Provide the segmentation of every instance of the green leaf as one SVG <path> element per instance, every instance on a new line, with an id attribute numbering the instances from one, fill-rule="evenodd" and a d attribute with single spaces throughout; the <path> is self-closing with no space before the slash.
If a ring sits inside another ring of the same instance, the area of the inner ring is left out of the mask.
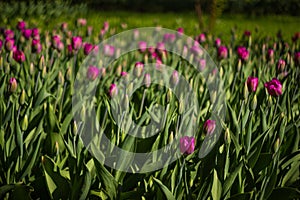
<path id="1" fill-rule="evenodd" d="M 163 192 L 166 198 L 166 199 L 171 200 L 175 200 L 175 198 L 171 192 L 160 180 L 153 177 L 152 177 L 154 181 L 153 183 Z"/>
<path id="2" fill-rule="evenodd" d="M 33 190 L 33 188 L 29 186 L 24 185 L 16 184 L 13 190 L 12 194 L 11 199 L 18 200 L 20 199 L 25 200 L 31 200 L 32 198 L 30 196 L 30 192 L 34 191 Z"/>
<path id="3" fill-rule="evenodd" d="M 252 199 L 252 195 L 253 193 L 251 192 L 247 192 L 249 193 L 244 193 L 236 194 L 227 199 L 228 200 L 247 200 Z"/>
<path id="4" fill-rule="evenodd" d="M 116 199 L 117 195 L 117 190 L 118 184 L 115 179 L 109 171 L 101 164 L 95 159 L 94 160 L 94 161 L 98 178 L 100 179 L 102 184 L 103 184 L 105 190 L 110 199 Z"/>
<path id="5" fill-rule="evenodd" d="M 221 198 L 222 192 L 222 186 L 220 181 L 218 177 L 218 175 L 216 169 L 214 169 L 213 177 L 212 192 L 211 190 L 212 195 L 212 199 L 215 200 L 219 200 Z"/>
<path id="6" fill-rule="evenodd" d="M 273 155 L 272 153 L 261 153 L 259 156 L 259 157 L 253 169 L 253 172 L 256 174 L 267 167 L 271 162 L 273 158 L 272 159 Z"/>
<path id="7" fill-rule="evenodd" d="M 2 199 L 6 193 L 7 193 L 14 189 L 15 185 L 13 184 L 9 184 L 11 185 L 5 185 L 0 187 L 0 199 Z"/>
<path id="8" fill-rule="evenodd" d="M 222 196 L 224 197 L 230 189 L 232 186 L 236 178 L 236 177 L 241 169 L 243 165 L 243 164 L 241 161 L 240 163 L 235 169 L 232 173 L 230 173 L 229 177 L 225 179 L 225 181 L 223 185 L 223 191 Z"/>

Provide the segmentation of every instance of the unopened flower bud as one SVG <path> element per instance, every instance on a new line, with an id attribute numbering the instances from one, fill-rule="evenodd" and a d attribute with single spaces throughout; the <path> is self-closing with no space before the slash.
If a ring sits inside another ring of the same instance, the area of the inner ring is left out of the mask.
<path id="1" fill-rule="evenodd" d="M 255 94 L 251 102 L 251 109 L 250 107 L 251 111 L 254 111 L 256 109 L 257 105 L 257 98 L 256 94 Z"/>
<path id="2" fill-rule="evenodd" d="M 21 95 L 20 94 L 20 99 L 19 100 L 21 105 L 23 105 L 25 103 L 26 95 L 25 91 L 23 88 Z"/>
<path id="3" fill-rule="evenodd" d="M 27 130 L 28 126 L 28 117 L 26 113 L 21 123 L 21 127 L 22 131 L 23 131 Z"/>

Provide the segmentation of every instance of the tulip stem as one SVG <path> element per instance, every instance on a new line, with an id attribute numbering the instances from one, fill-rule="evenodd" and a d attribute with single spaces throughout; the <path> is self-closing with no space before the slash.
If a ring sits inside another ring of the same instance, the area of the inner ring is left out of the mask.
<path id="1" fill-rule="evenodd" d="M 238 117 L 238 122 L 240 120 L 242 112 L 242 110 L 244 106 L 245 100 L 243 98 L 241 106 Z"/>
<path id="2" fill-rule="evenodd" d="M 145 89 L 143 95 L 141 104 L 138 117 L 139 119 L 140 117 L 141 116 L 144 105 L 145 95 L 146 97 L 146 90 L 148 89 Z"/>
<path id="3" fill-rule="evenodd" d="M 272 116 L 271 125 L 273 124 L 277 110 L 279 102 L 279 97 L 276 97 L 276 101 L 275 108 L 274 112 Z"/>

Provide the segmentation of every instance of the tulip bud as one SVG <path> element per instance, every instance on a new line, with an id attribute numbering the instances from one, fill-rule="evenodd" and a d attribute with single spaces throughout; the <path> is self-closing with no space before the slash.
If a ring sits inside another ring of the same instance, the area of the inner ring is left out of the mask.
<path id="1" fill-rule="evenodd" d="M 76 135 L 78 130 L 77 124 L 76 121 L 73 121 L 73 125 L 72 128 L 74 135 Z"/>
<path id="2" fill-rule="evenodd" d="M 46 66 L 44 66 L 42 72 L 42 78 L 45 78 L 47 74 L 47 70 Z"/>
<path id="3" fill-rule="evenodd" d="M 17 90 L 18 83 L 17 85 L 17 80 L 14 78 L 10 78 L 9 83 L 9 90 L 12 94 L 13 93 Z"/>
<path id="4" fill-rule="evenodd" d="M 23 105 L 25 102 L 26 94 L 24 89 L 23 88 L 21 95 L 20 94 L 20 99 L 19 100 L 21 105 Z"/>
<path id="5" fill-rule="evenodd" d="M 59 71 L 58 76 L 58 83 L 63 85 L 64 83 L 64 77 L 61 71 Z"/>
<path id="6" fill-rule="evenodd" d="M 39 70 L 43 70 L 43 68 L 45 64 L 45 60 L 43 54 L 40 58 L 39 63 Z"/>
<path id="7" fill-rule="evenodd" d="M 83 103 L 82 108 L 80 114 L 81 120 L 84 121 L 85 121 L 86 111 L 85 106 Z"/>
<path id="8" fill-rule="evenodd" d="M 67 81 L 71 81 L 72 77 L 72 68 L 70 67 L 67 69 L 66 76 Z"/>
<path id="9" fill-rule="evenodd" d="M 210 97 L 211 95 L 211 104 L 214 104 L 217 98 L 217 91 L 214 90 L 211 94 Z"/>
<path id="10" fill-rule="evenodd" d="M 247 83 L 248 82 L 245 82 L 244 87 L 243 93 L 244 99 L 247 99 L 249 94 Z"/>
<path id="11" fill-rule="evenodd" d="M 151 78 L 150 74 L 145 74 L 144 81 L 146 87 L 149 88 L 151 84 Z"/>
<path id="12" fill-rule="evenodd" d="M 281 139 L 277 138 L 274 144 L 274 151 L 277 152 L 280 146 L 280 140 Z"/>
<path id="13" fill-rule="evenodd" d="M 110 97 L 113 97 L 117 95 L 118 93 L 118 89 L 116 85 L 117 84 L 111 84 L 110 88 L 109 89 L 109 93 Z"/>
<path id="14" fill-rule="evenodd" d="M 168 139 L 168 144 L 171 144 L 173 140 L 174 136 L 173 135 L 173 131 L 171 131 L 171 132 Z"/>
<path id="15" fill-rule="evenodd" d="M 178 71 L 174 70 L 171 77 L 171 83 L 174 87 L 175 86 L 178 84 L 179 80 L 179 75 Z"/>
<path id="16" fill-rule="evenodd" d="M 171 101 L 172 97 L 173 93 L 172 95 L 172 90 L 169 88 L 167 92 L 167 102 L 169 103 Z"/>
<path id="17" fill-rule="evenodd" d="M 188 155 L 193 153 L 195 148 L 195 138 L 193 137 L 185 136 L 180 138 L 180 149 L 181 153 Z"/>
<path id="18" fill-rule="evenodd" d="M 216 127 L 216 122 L 213 120 L 206 120 L 206 121 L 203 126 L 204 132 L 206 135 L 212 135 Z"/>
<path id="19" fill-rule="evenodd" d="M 231 142 L 230 131 L 229 133 L 229 128 L 226 128 L 225 133 L 225 138 L 224 138 L 227 143 L 230 143 Z"/>
<path id="20" fill-rule="evenodd" d="M 144 64 L 140 62 L 139 62 L 135 63 L 135 65 L 134 72 L 137 77 L 140 77 L 142 73 L 144 66 Z"/>
<path id="21" fill-rule="evenodd" d="M 182 97 L 179 102 L 179 113 L 180 115 L 183 114 L 185 105 L 184 106 L 184 101 Z"/>
<path id="22" fill-rule="evenodd" d="M 255 93 L 254 96 L 251 102 L 251 109 L 250 107 L 251 111 L 254 111 L 256 109 L 257 105 L 257 97 Z"/>
<path id="23" fill-rule="evenodd" d="M 30 70 L 30 75 L 32 75 L 33 77 L 35 70 L 35 68 L 33 63 L 30 63 L 30 68 L 29 72 Z"/>
<path id="24" fill-rule="evenodd" d="M 21 127 L 22 131 L 23 131 L 27 130 L 28 126 L 28 117 L 26 113 L 21 123 Z"/>

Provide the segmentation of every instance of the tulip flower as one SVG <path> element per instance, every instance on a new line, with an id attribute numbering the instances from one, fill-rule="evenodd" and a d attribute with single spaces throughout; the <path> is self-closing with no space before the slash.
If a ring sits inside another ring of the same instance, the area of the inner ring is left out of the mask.
<path id="1" fill-rule="evenodd" d="M 198 36 L 198 40 L 201 44 L 202 43 L 206 41 L 206 35 L 203 33 Z"/>
<path id="2" fill-rule="evenodd" d="M 221 39 L 220 38 L 216 38 L 215 42 L 215 46 L 218 47 L 220 47 L 221 43 Z"/>
<path id="3" fill-rule="evenodd" d="M 137 62 L 135 63 L 134 72 L 137 77 L 140 77 L 142 73 L 144 66 L 145 65 L 141 62 Z"/>
<path id="4" fill-rule="evenodd" d="M 32 37 L 37 40 L 41 39 L 40 38 L 39 33 L 39 29 L 37 28 L 33 28 L 32 31 Z"/>
<path id="5" fill-rule="evenodd" d="M 118 93 L 118 89 L 116 85 L 117 84 L 111 84 L 110 88 L 109 89 L 109 93 L 110 97 L 113 97 L 117 95 Z"/>
<path id="6" fill-rule="evenodd" d="M 17 89 L 18 83 L 17 85 L 17 80 L 14 78 L 10 78 L 9 83 L 9 91 L 12 93 L 16 91 Z"/>
<path id="7" fill-rule="evenodd" d="M 22 30 L 26 28 L 26 22 L 24 21 L 19 21 L 17 25 L 17 29 L 20 30 Z"/>
<path id="8" fill-rule="evenodd" d="M 87 55 L 92 51 L 94 46 L 93 45 L 89 43 L 85 43 L 84 46 L 84 54 Z"/>
<path id="9" fill-rule="evenodd" d="M 150 74 L 145 74 L 144 81 L 146 87 L 149 88 L 151 84 L 151 78 Z"/>
<path id="10" fill-rule="evenodd" d="M 33 39 L 32 42 L 32 51 L 38 53 L 40 53 L 42 49 L 42 46 L 39 40 Z"/>
<path id="11" fill-rule="evenodd" d="M 249 91 L 251 92 L 255 92 L 257 88 L 258 84 L 258 78 L 256 77 L 250 77 L 252 76 L 248 77 L 247 82 L 247 86 Z"/>
<path id="12" fill-rule="evenodd" d="M 88 70 L 87 71 L 87 78 L 90 80 L 95 80 L 98 76 L 100 71 L 99 68 L 98 68 L 94 66 L 89 66 Z"/>
<path id="13" fill-rule="evenodd" d="M 112 57 L 114 55 L 115 49 L 113 46 L 109 45 L 104 45 L 103 52 L 104 50 L 104 55 L 107 56 Z"/>
<path id="14" fill-rule="evenodd" d="M 277 65 L 277 69 L 281 71 L 284 71 L 286 63 L 285 60 L 281 59 L 279 59 Z"/>
<path id="15" fill-rule="evenodd" d="M 72 37 L 72 48 L 76 51 L 80 49 L 82 44 L 82 38 L 79 36 L 75 37 Z"/>
<path id="16" fill-rule="evenodd" d="M 224 46 L 220 46 L 218 49 L 218 55 L 219 59 L 226 59 L 228 55 L 228 51 L 226 47 Z"/>
<path id="17" fill-rule="evenodd" d="M 138 43 L 139 51 L 143 53 L 146 52 L 147 48 L 147 43 L 145 41 L 141 41 Z"/>
<path id="18" fill-rule="evenodd" d="M 209 135 L 213 134 L 214 131 L 216 126 L 216 122 L 213 120 L 209 120 L 211 119 L 207 120 L 206 121 L 203 126 L 203 129 L 206 135 Z"/>
<path id="19" fill-rule="evenodd" d="M 296 64 L 300 65 L 300 52 L 296 52 L 294 55 L 294 60 Z"/>
<path id="20" fill-rule="evenodd" d="M 14 60 L 18 62 L 19 63 L 21 63 L 25 61 L 25 55 L 22 51 L 18 50 L 16 50 L 13 52 L 13 56 Z"/>
<path id="21" fill-rule="evenodd" d="M 180 26 L 177 30 L 177 35 L 179 36 L 183 35 L 184 31 L 185 30 L 181 27 Z"/>
<path id="22" fill-rule="evenodd" d="M 195 139 L 194 137 L 184 136 L 180 138 L 180 150 L 182 154 L 184 154 L 188 155 L 193 153 L 195 148 Z"/>
<path id="23" fill-rule="evenodd" d="M 5 38 L 8 39 L 13 39 L 14 37 L 14 32 L 12 30 L 8 29 L 4 31 Z"/>
<path id="24" fill-rule="evenodd" d="M 237 50 L 238 55 L 241 60 L 244 61 L 248 60 L 249 56 L 249 51 L 244 47 L 238 47 Z"/>
<path id="25" fill-rule="evenodd" d="M 276 97 L 282 95 L 282 85 L 278 79 L 277 78 L 273 78 L 271 81 L 267 82 L 264 84 L 265 88 L 267 88 L 268 93 L 272 96 Z"/>
<path id="26" fill-rule="evenodd" d="M 7 38 L 5 41 L 5 47 L 7 51 L 12 51 L 13 49 L 15 40 L 10 38 Z"/>
<path id="27" fill-rule="evenodd" d="M 179 75 L 178 71 L 174 70 L 171 77 L 171 81 L 170 79 L 172 85 L 175 86 L 178 84 L 179 80 Z"/>
<path id="28" fill-rule="evenodd" d="M 32 30 L 30 29 L 23 29 L 22 31 L 22 35 L 27 39 L 29 39 L 30 38 L 32 34 Z"/>

